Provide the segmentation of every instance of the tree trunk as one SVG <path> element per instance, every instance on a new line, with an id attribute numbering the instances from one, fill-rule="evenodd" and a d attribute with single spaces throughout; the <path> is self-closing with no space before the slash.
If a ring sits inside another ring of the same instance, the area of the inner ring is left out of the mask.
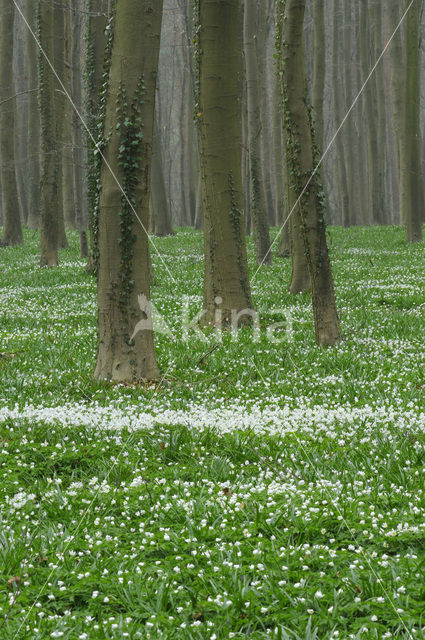
<path id="1" fill-rule="evenodd" d="M 418 1 L 413 3 L 407 15 L 407 35 L 406 42 L 407 52 L 406 79 L 404 91 L 404 119 L 402 132 L 404 140 L 401 146 L 400 164 L 401 168 L 401 192 L 402 198 L 401 205 L 402 217 L 406 225 L 406 238 L 408 243 L 422 242 L 423 199 L 420 148 L 420 70 L 419 66 L 420 20 L 420 3 Z"/>
<path id="2" fill-rule="evenodd" d="M 370 219 L 369 212 L 369 189 L 367 159 L 367 124 L 365 121 L 365 102 L 363 97 L 359 103 L 358 107 L 355 111 L 357 129 L 358 147 L 358 156 L 359 188 L 358 197 L 359 207 L 358 220 L 360 224 L 367 225 Z M 360 3 L 355 3 L 354 8 L 359 33 L 362 28 L 367 27 L 363 19 L 363 10 Z M 356 82 L 356 96 L 365 82 L 362 65 L 358 64 L 356 67 L 356 72 L 355 76 Z M 356 44 L 357 44 L 356 57 L 357 60 L 361 60 L 362 56 L 361 49 L 362 41 L 357 33 Z"/>
<path id="3" fill-rule="evenodd" d="M 162 237 L 174 235 L 173 231 L 165 186 L 160 138 L 157 120 L 155 118 L 155 125 L 153 141 L 151 182 L 150 215 L 152 233 L 155 235 Z"/>
<path id="4" fill-rule="evenodd" d="M 336 124 L 336 129 L 340 126 L 345 114 L 343 76 L 342 70 L 340 46 L 342 25 L 343 21 L 341 12 L 338 8 L 340 4 L 338 0 L 334 0 L 333 7 L 333 18 L 334 22 L 333 31 L 333 53 L 332 57 L 333 69 L 334 109 Z M 351 204 L 349 198 L 347 167 L 345 159 L 345 150 L 344 137 L 345 131 L 341 130 L 335 141 L 337 165 L 338 186 L 339 198 L 339 218 L 342 225 L 349 226 Z"/>
<path id="5" fill-rule="evenodd" d="M 294 216 L 300 224 L 311 281 L 313 310 L 316 338 L 318 345 L 333 345 L 341 339 L 335 300 L 332 274 L 326 241 L 326 233 L 321 188 L 317 174 L 312 178 L 312 172 L 315 166 L 312 127 L 306 94 L 304 45 L 303 44 L 303 23 L 305 11 L 305 0 L 278 0 L 278 18 L 280 47 L 283 60 L 281 70 L 281 83 L 283 100 L 288 174 L 295 194 L 300 200 Z M 305 194 L 301 196 L 302 191 L 306 188 Z M 309 186 L 305 188 L 309 179 Z"/>
<path id="6" fill-rule="evenodd" d="M 258 61 L 259 57 L 258 44 L 258 18 L 257 3 L 252 0 L 246 0 L 244 7 L 244 51 L 246 82 L 249 167 L 249 190 L 251 205 L 251 218 L 258 264 L 271 263 L 272 259 L 270 248 L 269 223 L 267 200 L 261 167 L 262 163 L 261 143 L 262 131 L 260 95 L 260 79 L 258 71 Z"/>
<path id="7" fill-rule="evenodd" d="M 119 382 L 132 382 L 157 378 L 159 374 L 155 356 L 152 326 L 143 329 L 135 324 L 142 314 L 149 318 L 148 302 L 150 297 L 149 249 L 147 232 L 149 213 L 150 181 L 155 101 L 162 14 L 162 0 L 118 0 L 116 4 L 115 29 L 111 60 L 104 132 L 106 143 L 101 171 L 101 184 L 99 220 L 98 321 L 99 341 L 95 379 Z M 130 202 L 131 207 L 118 185 L 118 180 Z"/>
<path id="8" fill-rule="evenodd" d="M 58 266 L 58 180 L 56 156 L 56 125 L 54 107 L 55 78 L 52 71 L 42 53 L 39 53 L 39 88 L 41 135 L 41 192 L 40 243 L 40 266 Z M 49 60 L 54 60 L 54 0 L 39 0 L 39 29 L 41 46 Z"/>
<path id="9" fill-rule="evenodd" d="M 239 80 L 239 44 L 240 7 L 239 0 L 200 0 L 200 48 L 202 52 L 200 75 L 200 131 L 201 165 L 203 185 L 204 239 L 205 249 L 204 306 L 205 315 L 204 322 L 213 323 L 219 306 L 223 323 L 231 321 L 232 312 L 237 313 L 252 308 L 245 242 L 245 223 L 242 208 L 241 163 L 241 138 L 240 109 L 238 96 Z M 245 315 L 241 320 L 246 322 L 250 318 Z"/>
<path id="10" fill-rule="evenodd" d="M 325 29 L 325 0 L 313 0 L 313 47 L 314 51 L 313 70 L 312 104 L 314 115 L 316 142 L 320 154 L 322 154 L 324 149 L 324 101 L 325 79 L 326 64 Z"/>
<path id="11" fill-rule="evenodd" d="M 284 159 L 283 136 L 283 125 L 281 113 L 280 96 L 280 90 L 278 80 L 275 76 L 274 96 L 273 103 L 273 158 L 275 178 L 275 196 L 277 220 L 277 224 L 281 225 L 286 217 L 287 213 L 285 210 L 285 182 Z"/>
<path id="12" fill-rule="evenodd" d="M 392 126 L 394 134 L 395 160 L 397 173 L 398 193 L 398 201 L 396 201 L 398 217 L 400 221 L 400 201 L 402 198 L 400 191 L 400 148 L 402 135 L 403 119 L 403 79 L 405 64 L 405 59 L 403 54 L 402 37 L 403 30 L 399 29 L 392 41 L 390 51 L 391 100 L 392 116 Z M 389 0 L 387 9 L 388 27 L 390 34 L 394 33 L 402 14 L 401 12 L 402 6 L 399 0 Z"/>
<path id="13" fill-rule="evenodd" d="M 28 83 L 30 91 L 28 95 L 28 201 L 29 205 L 27 225 L 31 229 L 38 229 L 40 221 L 40 117 L 38 105 L 38 92 L 37 45 L 31 33 L 27 28 L 26 35 L 26 55 L 28 79 Z M 26 19 L 34 32 L 37 28 L 37 3 L 33 0 L 26 0 L 25 5 L 25 11 Z"/>
<path id="14" fill-rule="evenodd" d="M 1 245 L 9 246 L 21 244 L 23 242 L 15 167 L 15 151 L 14 144 L 15 112 L 16 108 L 14 96 L 13 69 L 13 60 L 12 56 L 14 36 L 14 16 L 15 12 L 14 5 L 8 0 L 2 0 L 0 4 L 0 45 L 1 49 L 0 58 L 0 132 L 1 188 L 3 220 L 3 235 L 0 241 Z"/>
<path id="15" fill-rule="evenodd" d="M 353 39 L 352 14 L 353 6 L 351 2 L 344 5 L 343 24 L 343 34 L 341 38 L 341 57 L 344 61 L 343 83 L 341 83 L 343 88 L 343 105 L 344 111 L 340 115 L 342 120 L 348 112 L 356 95 L 353 90 L 354 84 L 354 66 L 351 61 L 355 59 L 353 53 Z M 357 142 L 357 137 L 355 133 L 353 113 L 351 114 L 344 127 L 342 133 L 344 133 L 344 141 L 343 158 L 345 159 L 348 200 L 348 213 L 346 223 L 348 227 L 356 224 L 357 211 L 355 202 L 357 190 L 356 179 L 356 164 L 355 157 Z"/>
<path id="16" fill-rule="evenodd" d="M 370 224 L 376 223 L 378 218 L 379 200 L 379 195 L 377 186 L 378 173 L 376 163 L 378 157 L 377 114 L 374 107 L 374 102 L 376 98 L 374 87 L 374 83 L 370 82 L 365 88 L 363 94 L 365 126 L 365 133 L 367 141 L 367 175 L 368 179 L 367 190 L 368 198 L 367 203 L 367 222 Z M 370 54 L 370 28 L 368 28 L 368 19 L 370 16 L 370 9 L 368 0 L 360 0 L 360 20 L 359 37 L 361 66 L 364 83 L 370 72 L 372 67 L 372 57 Z"/>
<path id="17" fill-rule="evenodd" d="M 73 107 L 69 100 L 65 99 L 63 122 L 63 142 L 64 146 L 63 150 L 62 167 L 62 194 L 64 217 L 65 225 L 66 229 L 76 229 L 75 209 L 74 200 L 74 170 L 73 153 L 72 130 Z M 72 59 L 71 42 L 72 38 L 71 31 L 71 15 L 72 9 L 65 11 L 65 21 L 64 25 L 65 35 L 64 41 L 65 63 L 65 76 L 64 83 L 68 92 L 72 97 L 72 81 L 71 76 L 72 70 L 71 57 Z"/>
<path id="18" fill-rule="evenodd" d="M 15 132 L 14 141 L 15 169 L 16 176 L 21 223 L 27 225 L 28 217 L 28 197 L 27 180 L 28 172 L 27 168 L 28 152 L 28 141 L 27 137 L 28 127 L 28 82 L 26 57 L 23 53 L 25 36 L 26 38 L 27 27 L 19 15 L 19 20 L 15 20 L 13 51 L 13 65 L 14 91 L 17 99 L 11 102 L 15 105 L 15 119 L 14 128 Z"/>
<path id="19" fill-rule="evenodd" d="M 76 226 L 80 233 L 80 256 L 85 258 L 86 246 L 86 239 L 83 233 L 86 227 L 83 208 L 84 159 L 83 154 L 84 141 L 80 118 L 74 108 L 72 118 L 73 182 L 73 194 L 75 213 Z M 71 69 L 72 95 L 74 103 L 81 112 L 83 104 L 82 87 L 79 61 L 81 52 L 80 47 L 81 39 L 83 8 L 83 0 L 74 0 L 71 27 Z"/>
<path id="20" fill-rule="evenodd" d="M 54 80 L 55 85 L 54 94 L 54 116 L 56 125 L 55 140 L 57 169 L 56 170 L 58 178 L 57 187 L 58 192 L 57 203 L 58 227 L 58 236 L 59 248 L 65 248 L 69 247 L 66 235 L 63 202 L 63 181 L 62 177 L 64 161 L 64 134 L 65 96 L 61 86 Z M 66 6 L 66 0 L 55 0 L 54 11 L 54 68 L 61 81 L 66 85 L 65 72 L 65 22 L 64 17 Z"/>
<path id="21" fill-rule="evenodd" d="M 195 227 L 196 230 L 202 230 L 203 226 L 203 215 L 202 192 L 202 178 L 200 170 L 197 178 L 196 191 L 196 204 Z"/>
<path id="22" fill-rule="evenodd" d="M 386 207 L 387 196 L 385 188 L 386 154 L 385 145 L 387 137 L 386 130 L 386 109 L 384 75 L 384 67 L 382 61 L 375 71 L 373 79 L 373 83 L 375 90 L 375 96 L 374 100 L 376 124 L 377 144 L 377 154 L 374 160 L 376 164 L 376 182 L 374 186 L 374 190 L 376 194 L 376 203 L 375 220 L 378 225 L 387 224 L 386 213 L 385 211 Z M 373 53 L 372 62 L 374 63 L 379 57 L 384 47 L 382 23 L 382 16 L 383 8 L 381 2 L 376 2 L 373 7 L 372 14 L 372 19 L 374 27 L 373 32 Z"/>
<path id="23" fill-rule="evenodd" d="M 107 0 L 86 0 L 86 7 L 88 16 L 87 23 L 87 48 L 85 53 L 86 61 L 85 65 L 86 85 L 86 107 L 88 128 L 95 139 L 98 143 L 103 135 L 103 131 L 99 132 L 105 116 L 100 114 L 100 98 L 102 94 L 103 77 L 107 40 L 105 33 L 108 21 L 109 12 Z M 95 151 L 95 146 L 90 136 L 88 140 L 87 181 L 88 216 L 88 222 L 90 233 L 90 249 L 87 270 L 93 273 L 97 270 L 98 253 L 97 222 L 98 198 L 99 160 Z"/>

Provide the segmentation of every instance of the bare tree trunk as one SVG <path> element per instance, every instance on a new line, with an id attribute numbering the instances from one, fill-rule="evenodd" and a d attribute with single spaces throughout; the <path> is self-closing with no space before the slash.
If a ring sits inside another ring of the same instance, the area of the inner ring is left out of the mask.
<path id="1" fill-rule="evenodd" d="M 64 146 L 63 153 L 62 176 L 62 193 L 65 227 L 68 229 L 76 229 L 76 225 L 74 196 L 74 172 L 73 151 L 72 128 L 73 109 L 70 101 L 66 98 L 64 107 L 63 126 L 63 142 Z M 72 95 L 72 59 L 71 42 L 72 38 L 71 31 L 71 15 L 72 9 L 65 11 L 65 21 L 64 25 L 65 35 L 64 41 L 65 61 L 65 76 L 64 83 L 70 95 Z"/>
<path id="2" fill-rule="evenodd" d="M 80 234 L 80 257 L 87 257 L 87 253 L 86 226 L 83 209 L 84 157 L 83 153 L 84 145 L 84 139 L 80 119 L 76 111 L 73 109 L 72 120 L 72 134 L 73 164 L 74 166 L 73 177 L 75 217 L 77 228 Z M 83 11 L 84 7 L 83 0 L 74 0 L 71 28 L 71 69 L 72 91 L 73 101 L 81 113 L 83 102 L 82 89 L 79 60 L 81 51 L 80 42 L 81 44 L 82 21 Z"/>
<path id="3" fill-rule="evenodd" d="M 264 182 L 261 168 L 262 162 L 262 151 L 261 147 L 262 125 L 260 102 L 260 78 L 258 72 L 258 62 L 259 54 L 258 41 L 259 37 L 258 28 L 258 13 L 256 3 L 249 0 L 245 1 L 244 19 L 244 50 L 247 100 L 248 137 L 250 186 L 251 216 L 258 263 L 271 263 L 268 208 Z"/>
<path id="4" fill-rule="evenodd" d="M 150 280 L 148 236 L 150 181 L 156 86 L 161 28 L 162 0 L 117 0 L 114 37 L 111 60 L 104 132 L 106 143 L 104 154 L 106 161 L 102 163 L 99 220 L 98 320 L 99 340 L 95 379 L 119 382 L 137 382 L 143 379 L 156 379 L 159 374 L 155 356 L 152 327 L 142 328 L 136 325 L 138 317 L 149 318 Z M 119 187 L 115 175 L 122 186 L 131 206 Z M 134 215 L 133 206 L 140 221 Z"/>
<path id="5" fill-rule="evenodd" d="M 87 20 L 87 35 L 86 39 L 87 47 L 85 52 L 86 100 L 86 107 L 88 127 L 95 140 L 99 142 L 103 135 L 99 130 L 103 123 L 104 115 L 100 113 L 100 102 L 102 94 L 102 87 L 104 83 L 103 75 L 107 44 L 107 39 L 105 32 L 111 11 L 107 0 L 86 0 Z M 87 179 L 88 223 L 90 233 L 90 249 L 87 267 L 88 271 L 93 273 L 97 271 L 98 253 L 97 221 L 98 199 L 99 159 L 92 138 L 88 137 Z M 110 22 L 110 29 L 114 28 Z M 110 37 L 112 42 L 112 33 Z"/>
<path id="6" fill-rule="evenodd" d="M 327 245 L 321 189 L 317 174 L 312 178 L 312 172 L 315 166 L 313 148 L 313 129 L 306 97 L 305 62 L 303 40 L 303 25 L 305 10 L 305 0 L 278 0 L 278 17 L 281 51 L 283 60 L 280 74 L 284 109 L 284 115 L 288 172 L 294 192 L 300 199 L 295 215 L 300 225 L 310 274 L 316 339 L 318 345 L 333 345 L 341 339 L 335 300 L 333 280 Z M 302 191 L 306 188 L 305 194 L 301 197 Z M 310 179 L 309 186 L 305 187 Z"/>
<path id="7" fill-rule="evenodd" d="M 152 231 L 155 235 L 165 237 L 165 236 L 174 235 L 165 186 L 162 157 L 162 152 L 157 118 L 155 118 L 155 127 L 153 137 L 152 166 L 151 179 L 150 216 Z"/>
<path id="8" fill-rule="evenodd" d="M 401 204 L 402 217 L 406 225 L 406 238 L 409 243 L 421 242 L 423 238 L 422 226 L 423 214 L 423 187 L 421 170 L 420 147 L 420 83 L 419 60 L 420 22 L 420 2 L 414 2 L 407 16 L 407 36 L 406 40 L 407 54 L 407 72 L 404 96 L 405 102 L 404 106 L 403 139 L 401 146 L 400 164 L 401 168 L 402 199 Z"/>
<path id="9" fill-rule="evenodd" d="M 54 100 L 55 136 L 56 160 L 57 166 L 56 170 L 58 178 L 57 187 L 58 243 L 58 248 L 65 248 L 69 247 L 66 235 L 63 202 L 63 184 L 62 175 L 64 159 L 64 128 L 65 96 L 61 86 L 57 83 L 55 78 L 54 83 Z M 66 0 L 55 0 L 54 7 L 54 67 L 56 72 L 62 83 L 65 83 L 65 51 L 64 44 L 65 28 L 64 18 L 65 6 Z"/>
<path id="10" fill-rule="evenodd" d="M 367 124 L 364 117 L 365 111 L 365 102 L 363 97 L 358 106 L 362 108 L 357 108 L 355 112 L 356 118 L 356 133 L 358 141 L 358 156 L 359 186 L 358 200 L 359 204 L 358 222 L 363 225 L 368 224 L 370 219 L 369 204 L 369 189 L 367 159 Z M 354 8 L 359 33 L 362 28 L 367 28 L 363 17 L 363 10 L 360 3 L 355 3 Z M 362 64 L 356 65 L 356 96 L 365 81 Z M 362 58 L 361 46 L 363 42 L 358 33 L 357 35 L 357 44 L 356 59 L 361 60 Z"/>
<path id="11" fill-rule="evenodd" d="M 366 87 L 363 94 L 365 126 L 365 132 L 367 143 L 367 175 L 368 179 L 367 190 L 368 195 L 367 206 L 367 223 L 376 223 L 378 217 L 379 199 L 378 191 L 376 187 L 377 183 L 377 170 L 376 161 L 378 154 L 377 121 L 376 112 L 374 106 L 375 94 L 373 83 L 369 83 Z M 371 70 L 372 57 L 370 54 L 370 31 L 368 18 L 370 18 L 370 10 L 368 0 L 360 0 L 360 27 L 359 32 L 362 76 L 364 82 Z"/>
<path id="12" fill-rule="evenodd" d="M 31 33 L 27 28 L 26 35 L 26 43 L 28 83 L 30 91 L 28 95 L 28 197 L 29 207 L 27 224 L 30 229 L 38 229 L 40 220 L 40 117 L 38 105 L 38 82 L 37 59 L 37 45 Z M 34 33 L 37 28 L 37 3 L 33 0 L 26 0 L 25 5 L 25 12 L 26 18 Z"/>
<path id="13" fill-rule="evenodd" d="M 23 53 L 24 45 L 27 29 L 26 25 L 19 15 L 19 20 L 15 20 L 14 30 L 13 61 L 14 91 L 16 95 L 16 100 L 11 102 L 15 105 L 15 127 L 14 145 L 15 167 L 21 223 L 27 225 L 28 217 L 28 196 L 27 181 L 28 171 L 27 167 L 28 153 L 28 141 L 27 137 L 28 129 L 28 87 L 27 66 L 26 57 Z"/>
<path id="14" fill-rule="evenodd" d="M 312 103 L 316 136 L 316 141 L 319 152 L 323 153 L 324 137 L 324 102 L 325 80 L 326 65 L 325 28 L 325 0 L 313 0 L 313 43 L 314 55 L 313 74 Z"/>
<path id="15" fill-rule="evenodd" d="M 202 52 L 200 82 L 200 129 L 201 163 L 203 182 L 205 263 L 204 296 L 205 322 L 214 323 L 217 307 L 221 312 L 223 323 L 229 322 L 233 313 L 252 309 L 245 243 L 245 223 L 242 208 L 241 163 L 241 137 L 240 110 L 238 97 L 239 79 L 239 55 L 238 38 L 240 19 L 240 0 L 200 0 L 200 48 Z M 246 322 L 251 319 L 245 315 L 241 320 Z"/>
<path id="16" fill-rule="evenodd" d="M 383 65 L 381 62 L 374 75 L 375 94 L 377 97 L 374 101 L 375 109 L 377 144 L 377 154 L 375 158 L 376 168 L 376 182 L 374 186 L 374 190 L 376 194 L 376 206 L 375 219 L 376 223 L 380 225 L 388 223 L 386 216 L 386 206 L 387 196 L 385 188 L 385 177 L 386 165 L 385 142 L 387 138 L 385 129 L 386 127 L 386 107 Z M 383 49 L 383 40 L 382 17 L 383 7 L 381 2 L 375 2 L 372 12 L 372 18 L 374 27 L 373 32 L 373 63 L 378 59 Z"/>
<path id="17" fill-rule="evenodd" d="M 41 134 L 41 204 L 40 231 L 40 266 L 58 266 L 59 217 L 58 212 L 58 168 L 56 158 L 57 151 L 56 142 L 56 123 L 54 106 L 55 82 L 54 76 L 43 54 L 39 53 L 39 83 Z M 39 29 L 41 45 L 49 60 L 54 60 L 54 0 L 39 0 Z"/>
<path id="18" fill-rule="evenodd" d="M 344 116 L 344 77 L 341 71 L 341 63 L 340 45 L 342 25 L 343 23 L 341 11 L 339 9 L 340 4 L 338 0 L 334 0 L 333 13 L 334 24 L 333 31 L 333 58 L 332 56 L 333 70 L 334 106 L 334 110 L 336 122 L 336 127 L 338 127 L 342 121 Z M 337 159 L 338 191 L 339 191 L 339 216 L 341 223 L 345 226 L 349 226 L 351 204 L 349 198 L 349 194 L 347 168 L 345 156 L 345 151 L 344 138 L 341 131 L 336 139 L 335 144 Z"/>
<path id="19" fill-rule="evenodd" d="M 341 120 L 345 117 L 349 110 L 354 98 L 353 65 L 351 60 L 355 59 L 353 55 L 353 37 L 352 19 L 353 3 L 346 3 L 344 6 L 343 23 L 344 30 L 341 39 L 341 57 L 344 61 L 344 68 L 342 85 L 343 89 L 343 113 L 340 114 Z M 357 139 L 355 132 L 354 119 L 352 114 L 344 125 L 345 133 L 343 155 L 345 159 L 348 201 L 348 208 L 346 224 L 349 226 L 356 224 L 357 211 L 355 201 L 357 188 L 356 183 L 355 158 Z"/>
<path id="20" fill-rule="evenodd" d="M 279 84 L 277 78 L 275 78 L 273 112 L 273 158 L 275 178 L 275 198 L 277 214 L 277 225 L 282 224 L 286 216 L 285 205 L 285 182 L 284 161 L 283 130 L 283 125 L 281 113 L 280 96 Z"/>
<path id="21" fill-rule="evenodd" d="M 20 215 L 15 165 L 14 130 L 16 105 L 13 98 L 14 92 L 12 55 L 14 38 L 14 5 L 7 0 L 2 0 L 0 6 L 0 104 L 0 148 L 1 186 L 3 221 L 3 234 L 0 244 L 8 246 L 22 244 L 23 240 Z"/>

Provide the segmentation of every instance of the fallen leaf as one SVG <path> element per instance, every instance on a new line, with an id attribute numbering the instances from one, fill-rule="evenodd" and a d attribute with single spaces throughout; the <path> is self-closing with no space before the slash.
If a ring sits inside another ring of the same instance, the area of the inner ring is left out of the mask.
<path id="1" fill-rule="evenodd" d="M 15 585 L 18 589 L 20 587 L 21 583 L 21 577 L 19 576 L 13 576 L 15 577 L 11 577 L 7 582 L 7 588 L 10 589 L 12 589 Z"/>

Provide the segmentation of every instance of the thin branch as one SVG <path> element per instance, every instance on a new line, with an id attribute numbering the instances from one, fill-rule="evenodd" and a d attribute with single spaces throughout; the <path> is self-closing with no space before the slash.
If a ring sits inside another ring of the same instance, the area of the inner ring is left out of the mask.
<path id="1" fill-rule="evenodd" d="M 38 88 L 34 88 L 36 89 L 31 89 L 24 91 L 18 93 L 0 102 L 0 106 L 5 103 L 9 101 L 13 100 L 19 96 L 38 91 Z"/>

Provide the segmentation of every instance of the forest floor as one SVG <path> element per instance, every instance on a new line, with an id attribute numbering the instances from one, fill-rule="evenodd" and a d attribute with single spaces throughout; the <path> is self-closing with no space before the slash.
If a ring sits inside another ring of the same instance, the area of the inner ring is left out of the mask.
<path id="1" fill-rule="evenodd" d="M 330 241 L 344 341 L 333 350 L 315 347 L 309 295 L 292 297 L 285 291 L 291 265 L 278 257 L 253 278 L 254 300 L 261 313 L 261 335 L 256 341 L 248 328 L 220 341 L 213 330 L 181 335 L 182 308 L 195 315 L 202 305 L 202 236 L 184 229 L 176 237 L 154 240 L 165 263 L 153 253 L 156 277 L 152 299 L 175 336 L 157 335 L 158 360 L 164 377 L 159 387 L 96 386 L 92 380 L 96 354 L 96 284 L 78 257 L 76 236 L 71 234 L 72 248 L 62 252 L 60 269 L 38 269 L 38 239 L 28 232 L 25 247 L 0 250 L 0 638 L 19 638 L 221 640 L 229 638 L 276 639 L 425 638 L 425 246 L 405 246 L 403 229 L 330 229 Z M 283 321 L 278 341 L 267 336 L 267 325 Z M 257 269 L 250 245 L 251 274 Z"/>

